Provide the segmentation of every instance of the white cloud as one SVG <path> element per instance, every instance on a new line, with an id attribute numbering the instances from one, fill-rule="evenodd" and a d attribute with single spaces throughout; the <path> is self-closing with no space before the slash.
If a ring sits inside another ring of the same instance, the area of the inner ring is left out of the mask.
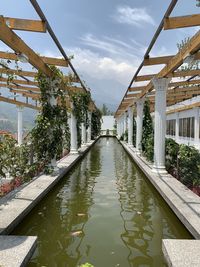
<path id="1" fill-rule="evenodd" d="M 133 40 L 132 41 L 133 44 L 126 43 L 123 41 L 118 39 L 105 36 L 98 38 L 91 34 L 87 34 L 83 36 L 80 39 L 84 45 L 88 46 L 107 53 L 109 56 L 117 58 L 121 58 L 125 59 L 126 58 L 130 60 L 130 58 L 133 59 L 133 58 L 137 60 L 139 57 L 143 56 L 144 52 L 144 46 L 141 44 Z"/>
<path id="2" fill-rule="evenodd" d="M 139 27 L 143 25 L 142 24 L 146 23 L 148 24 L 155 25 L 155 23 L 154 19 L 150 16 L 145 8 L 132 8 L 128 6 L 118 6 L 117 9 L 115 16 L 114 14 L 114 19 L 118 22 L 124 24 L 134 25 Z"/>

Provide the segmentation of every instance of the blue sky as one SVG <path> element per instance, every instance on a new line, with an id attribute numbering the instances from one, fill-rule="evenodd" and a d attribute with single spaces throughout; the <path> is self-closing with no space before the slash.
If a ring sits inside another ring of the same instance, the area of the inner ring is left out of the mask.
<path id="1" fill-rule="evenodd" d="M 62 45 L 68 55 L 74 55 L 73 64 L 82 78 L 91 89 L 93 97 L 97 104 L 106 103 L 111 109 L 115 110 L 119 103 L 134 73 L 141 62 L 147 47 L 171 0 L 81 0 L 58 0 L 54 1 L 44 0 L 37 0 L 40 5 Z M 156 45 L 151 54 L 153 56 L 171 55 L 177 52 L 176 44 L 186 37 L 192 36 L 198 28 L 188 28 L 171 31 L 167 31 L 161 34 Z M 37 19 L 37 15 L 28 0 L 1 0 L 0 14 L 10 17 Z M 60 56 L 59 52 L 47 34 L 21 32 L 17 32 L 34 50 L 42 55 L 51 56 Z M 200 9 L 196 7 L 196 0 L 180 0 L 172 15 L 176 16 L 199 13 Z M 163 66 L 150 68 L 152 73 L 162 67 Z M 5 50 L 5 46 L 0 41 L 0 50 Z M 150 69 L 144 68 L 143 73 L 149 73 Z"/>

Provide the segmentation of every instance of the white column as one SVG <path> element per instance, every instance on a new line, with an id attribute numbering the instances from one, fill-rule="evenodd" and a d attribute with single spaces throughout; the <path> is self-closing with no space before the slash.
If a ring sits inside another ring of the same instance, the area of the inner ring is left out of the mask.
<path id="1" fill-rule="evenodd" d="M 17 108 L 18 112 L 18 145 L 21 145 L 23 141 L 23 108 L 22 106 L 18 106 Z"/>
<path id="2" fill-rule="evenodd" d="M 194 128 L 194 135 L 195 145 L 199 146 L 197 147 L 200 148 L 199 142 L 200 144 L 199 132 L 200 124 L 199 126 L 200 114 L 200 109 L 198 107 L 194 109 L 195 113 L 195 117 Z"/>
<path id="3" fill-rule="evenodd" d="M 175 130 L 175 141 L 178 142 L 179 136 L 179 114 L 177 111 L 176 115 L 176 119 Z"/>
<path id="4" fill-rule="evenodd" d="M 126 123 L 127 115 L 125 111 L 123 118 L 124 127 L 123 125 L 124 130 L 124 134 L 127 129 L 127 124 Z"/>
<path id="5" fill-rule="evenodd" d="M 171 79 L 167 78 L 153 78 L 152 81 L 156 92 L 155 93 L 155 119 L 154 140 L 154 171 L 157 172 L 164 173 L 166 172 L 165 167 L 165 144 L 166 124 L 166 94 L 168 86 L 169 83 Z"/>
<path id="6" fill-rule="evenodd" d="M 124 127 L 123 116 L 125 115 L 122 114 L 120 118 L 120 138 L 124 132 Z"/>
<path id="7" fill-rule="evenodd" d="M 134 108 L 130 107 L 128 109 L 128 144 L 131 146 L 133 146 L 133 109 Z"/>
<path id="8" fill-rule="evenodd" d="M 118 118 L 116 118 L 117 130 L 117 137 L 120 138 L 120 119 Z"/>
<path id="9" fill-rule="evenodd" d="M 88 112 L 88 121 L 89 125 L 87 131 L 87 143 L 90 143 L 91 141 L 91 112 Z"/>
<path id="10" fill-rule="evenodd" d="M 143 120 L 143 113 L 144 103 L 144 99 L 139 99 L 138 101 L 137 99 L 136 105 L 137 109 L 136 126 L 136 151 L 139 155 L 141 151 L 142 132 Z"/>
<path id="11" fill-rule="evenodd" d="M 71 144 L 70 147 L 70 153 L 74 154 L 78 153 L 78 149 L 77 136 L 77 122 L 76 118 L 73 113 L 73 104 L 72 106 L 71 118 L 71 122 L 70 133 L 71 131 L 70 140 L 71 142 L 69 143 Z"/>
<path id="12" fill-rule="evenodd" d="M 82 123 L 81 126 L 81 142 L 84 147 L 86 143 L 86 127 L 85 123 Z"/>

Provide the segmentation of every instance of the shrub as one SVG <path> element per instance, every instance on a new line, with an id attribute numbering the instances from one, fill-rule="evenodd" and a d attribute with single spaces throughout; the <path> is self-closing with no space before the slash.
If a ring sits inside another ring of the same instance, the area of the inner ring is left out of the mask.
<path id="1" fill-rule="evenodd" d="M 180 145 L 180 147 L 178 155 L 178 169 L 180 177 L 180 180 L 187 186 L 189 186 L 200 185 L 200 154 L 198 150 L 193 147 L 186 145 Z"/>
<path id="2" fill-rule="evenodd" d="M 177 171 L 177 164 L 179 148 L 179 144 L 174 141 L 173 139 L 169 138 L 166 139 L 165 148 L 166 163 L 166 167 L 167 171 L 171 173 L 171 175 L 174 171 L 175 168 Z"/>

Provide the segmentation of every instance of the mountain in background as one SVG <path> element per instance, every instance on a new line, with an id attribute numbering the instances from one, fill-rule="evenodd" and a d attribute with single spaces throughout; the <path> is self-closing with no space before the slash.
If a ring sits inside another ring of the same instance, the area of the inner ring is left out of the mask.
<path id="1" fill-rule="evenodd" d="M 0 104 L 0 130 L 5 130 L 9 131 L 13 133 L 17 132 L 17 107 L 14 105 L 9 104 L 2 102 Z M 29 131 L 33 128 L 34 124 L 34 121 L 37 114 L 37 111 L 28 108 L 24 108 L 23 113 L 23 125 L 24 131 Z"/>

